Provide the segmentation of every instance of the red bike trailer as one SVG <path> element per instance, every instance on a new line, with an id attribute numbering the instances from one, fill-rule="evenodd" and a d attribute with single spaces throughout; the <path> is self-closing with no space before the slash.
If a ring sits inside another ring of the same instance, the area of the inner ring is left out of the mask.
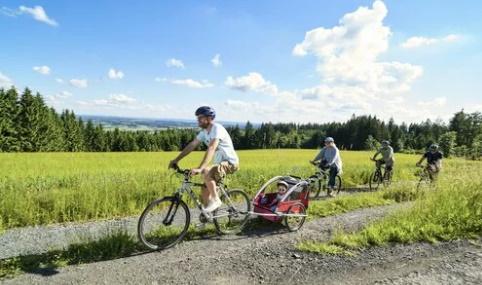
<path id="1" fill-rule="evenodd" d="M 267 220 L 274 222 L 279 222 L 284 221 L 286 226 L 292 231 L 298 230 L 302 226 L 307 215 L 306 213 L 309 203 L 309 189 L 310 179 L 304 180 L 297 177 L 289 176 L 274 176 L 259 189 L 252 202 L 253 206 L 253 210 L 250 214 L 259 216 Z M 275 211 L 268 207 L 269 203 L 275 199 L 276 199 L 277 193 L 265 193 L 270 186 L 276 185 L 279 181 L 285 181 L 290 186 L 286 193 L 278 203 Z M 264 204 L 261 202 L 263 198 L 267 198 Z M 296 221 L 294 226 L 289 224 L 293 224 L 293 217 Z"/>

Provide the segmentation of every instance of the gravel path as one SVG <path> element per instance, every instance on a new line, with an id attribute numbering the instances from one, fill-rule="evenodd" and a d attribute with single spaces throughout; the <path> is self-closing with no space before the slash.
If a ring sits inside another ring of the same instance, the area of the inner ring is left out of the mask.
<path id="1" fill-rule="evenodd" d="M 427 244 L 399 245 L 366 249 L 355 257 L 335 256 L 323 256 L 296 251 L 293 244 L 302 239 L 310 239 L 327 240 L 336 229 L 357 230 L 368 222 L 384 216 L 394 210 L 407 205 L 398 204 L 387 206 L 359 210 L 341 215 L 314 220 L 306 224 L 301 231 L 293 233 L 286 232 L 283 228 L 268 223 L 241 236 L 209 236 L 198 240 L 183 242 L 174 248 L 161 252 L 155 252 L 114 260 L 56 269 L 45 274 L 25 274 L 13 279 L 0 282 L 2 284 L 262 284 L 346 284 L 482 284 L 482 249 L 481 244 L 462 241 L 432 245 Z"/>
<path id="2" fill-rule="evenodd" d="M 26 255 L 42 254 L 52 250 L 62 250 L 75 243 L 84 243 L 105 237 L 112 233 L 124 231 L 134 236 L 137 234 L 137 227 L 138 217 L 130 217 L 113 220 L 99 221 L 80 223 L 71 223 L 19 228 L 11 229 L 6 231 L 0 235 L 0 259 Z M 342 192 L 341 195 L 349 195 L 367 191 L 368 188 L 349 188 Z M 190 209 L 192 218 L 197 222 L 199 214 L 198 209 Z M 327 199 L 324 195 L 319 199 Z"/>

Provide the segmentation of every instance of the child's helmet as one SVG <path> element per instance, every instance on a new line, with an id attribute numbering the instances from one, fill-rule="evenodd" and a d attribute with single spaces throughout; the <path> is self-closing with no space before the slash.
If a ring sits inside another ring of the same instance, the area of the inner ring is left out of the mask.
<path id="1" fill-rule="evenodd" d="M 285 186 L 288 190 L 289 186 L 288 183 L 282 180 L 280 180 L 277 182 L 277 186 L 281 185 Z"/>

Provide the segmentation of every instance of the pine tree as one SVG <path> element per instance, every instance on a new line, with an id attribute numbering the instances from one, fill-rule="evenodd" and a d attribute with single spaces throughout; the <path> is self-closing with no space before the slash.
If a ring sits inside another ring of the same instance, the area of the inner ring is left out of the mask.
<path id="1" fill-rule="evenodd" d="M 20 99 L 19 104 L 19 113 L 17 117 L 17 126 L 18 130 L 17 134 L 19 142 L 20 142 L 21 150 L 27 152 L 38 151 L 37 147 L 38 147 L 39 126 L 40 115 L 38 102 L 32 94 L 30 90 L 26 88 L 23 93 Z"/>
<path id="2" fill-rule="evenodd" d="M 18 114 L 18 95 L 15 88 L 12 88 L 6 91 L 4 89 L 0 89 L 0 150 L 1 152 L 20 151 L 20 144 L 19 144 L 16 126 L 16 118 Z"/>
<path id="3" fill-rule="evenodd" d="M 84 134 L 84 142 L 85 150 L 90 152 L 95 151 L 94 141 L 95 135 L 95 128 L 91 120 L 89 120 L 86 125 L 85 127 Z"/>
<path id="4" fill-rule="evenodd" d="M 82 121 L 77 120 L 73 111 L 66 110 L 62 113 L 61 118 L 63 122 L 64 130 L 64 134 L 66 150 L 75 152 L 78 151 L 82 151 L 84 148 L 83 142 L 84 140 L 83 138 Z"/>

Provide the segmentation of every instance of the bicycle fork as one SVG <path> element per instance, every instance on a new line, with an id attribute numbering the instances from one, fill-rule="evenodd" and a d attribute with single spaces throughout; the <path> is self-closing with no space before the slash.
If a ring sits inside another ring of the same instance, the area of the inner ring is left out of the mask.
<path id="1" fill-rule="evenodd" d="M 165 217 L 162 222 L 164 225 L 168 226 L 172 224 L 175 215 L 176 215 L 179 204 L 179 199 L 176 197 L 174 201 L 172 201 L 171 205 L 170 205 L 167 213 Z"/>

